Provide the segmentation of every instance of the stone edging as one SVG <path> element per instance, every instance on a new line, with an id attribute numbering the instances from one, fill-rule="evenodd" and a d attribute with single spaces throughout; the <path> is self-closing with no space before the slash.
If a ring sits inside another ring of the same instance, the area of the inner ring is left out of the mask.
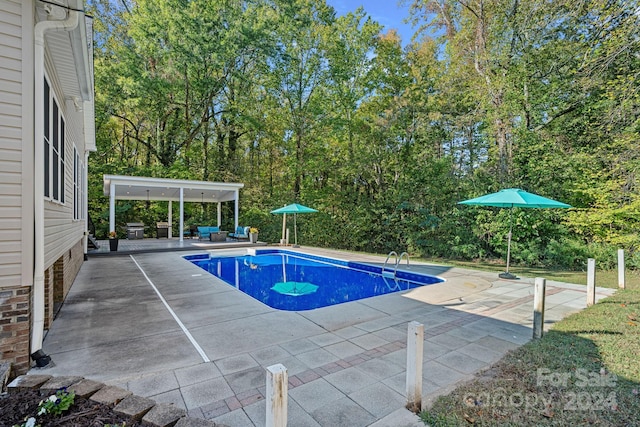
<path id="1" fill-rule="evenodd" d="M 23 375 L 14 379 L 7 387 L 8 393 L 14 393 L 20 391 L 37 389 L 46 393 L 54 393 L 58 390 L 66 387 L 69 391 L 73 391 L 76 395 L 93 401 L 111 406 L 114 412 L 121 415 L 132 417 L 145 425 L 153 427 L 228 427 L 209 420 L 188 417 L 186 411 L 171 404 L 158 404 L 153 400 L 134 395 L 129 391 L 118 387 L 106 385 L 102 383 L 77 376 L 64 376 L 54 377 L 50 375 Z"/>

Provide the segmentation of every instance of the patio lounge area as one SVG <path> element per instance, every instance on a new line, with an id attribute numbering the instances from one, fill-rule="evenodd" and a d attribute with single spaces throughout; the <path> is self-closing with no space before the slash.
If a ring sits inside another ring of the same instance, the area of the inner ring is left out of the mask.
<path id="1" fill-rule="evenodd" d="M 247 240 L 241 241 L 235 240 L 228 238 L 223 241 L 216 241 L 193 239 L 185 239 L 181 241 L 178 237 L 158 239 L 154 238 L 136 239 L 131 240 L 127 239 L 119 239 L 118 244 L 118 250 L 114 252 L 110 251 L 109 240 L 98 240 L 99 248 L 88 252 L 89 257 L 96 255 L 100 256 L 107 255 L 123 255 L 137 253 L 200 250 L 246 247 L 267 246 L 264 242 L 251 243 Z"/>

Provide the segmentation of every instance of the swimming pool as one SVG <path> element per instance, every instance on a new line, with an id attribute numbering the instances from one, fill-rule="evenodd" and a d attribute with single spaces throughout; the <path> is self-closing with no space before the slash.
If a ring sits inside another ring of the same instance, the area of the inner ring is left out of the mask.
<path id="1" fill-rule="evenodd" d="M 339 260 L 284 250 L 258 250 L 250 249 L 241 255 L 213 255 L 208 254 L 186 255 L 184 258 L 245 293 L 273 308 L 290 311 L 308 310 L 410 289 L 444 281 L 437 277 L 412 273 L 398 270 L 396 274 L 388 268 L 383 276 L 381 266 Z"/>

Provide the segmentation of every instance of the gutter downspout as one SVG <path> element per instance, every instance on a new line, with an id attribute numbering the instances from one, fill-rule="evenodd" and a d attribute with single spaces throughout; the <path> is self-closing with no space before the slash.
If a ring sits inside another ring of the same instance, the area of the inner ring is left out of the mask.
<path id="1" fill-rule="evenodd" d="M 88 205 L 88 172 L 89 152 L 85 151 L 84 167 L 82 170 L 82 193 L 83 195 L 82 212 L 84 227 L 85 232 L 84 233 L 83 243 L 84 249 L 84 260 L 87 261 L 88 247 L 89 226 Z"/>
<path id="2" fill-rule="evenodd" d="M 34 34 L 34 76 L 35 80 L 34 103 L 36 107 L 34 113 L 34 144 L 35 148 L 34 159 L 34 265 L 33 302 L 33 327 L 31 337 L 31 356 L 36 362 L 38 366 L 46 366 L 51 359 L 41 351 L 44 334 L 44 307 L 45 303 L 44 274 L 44 260 L 45 256 L 44 243 L 44 170 L 43 164 L 44 160 L 44 113 L 41 105 L 44 95 L 44 57 L 45 47 L 44 36 L 47 31 L 71 31 L 75 29 L 80 21 L 81 12 L 69 11 L 69 15 L 65 21 L 40 21 L 35 25 Z M 47 9 L 48 14 L 52 14 L 52 9 Z"/>

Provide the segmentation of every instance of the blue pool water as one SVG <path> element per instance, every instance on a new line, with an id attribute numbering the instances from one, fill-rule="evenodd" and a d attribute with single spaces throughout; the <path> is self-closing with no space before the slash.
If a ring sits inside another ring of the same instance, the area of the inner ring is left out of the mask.
<path id="1" fill-rule="evenodd" d="M 360 263 L 350 262 L 280 250 L 259 250 L 253 255 L 229 256 L 212 257 L 208 254 L 188 255 L 184 258 L 247 294 L 275 309 L 294 311 L 308 310 L 413 288 L 444 281 L 438 277 L 398 271 L 395 277 L 383 277 L 381 267 Z M 386 276 L 393 276 L 393 271 L 387 271 Z"/>

